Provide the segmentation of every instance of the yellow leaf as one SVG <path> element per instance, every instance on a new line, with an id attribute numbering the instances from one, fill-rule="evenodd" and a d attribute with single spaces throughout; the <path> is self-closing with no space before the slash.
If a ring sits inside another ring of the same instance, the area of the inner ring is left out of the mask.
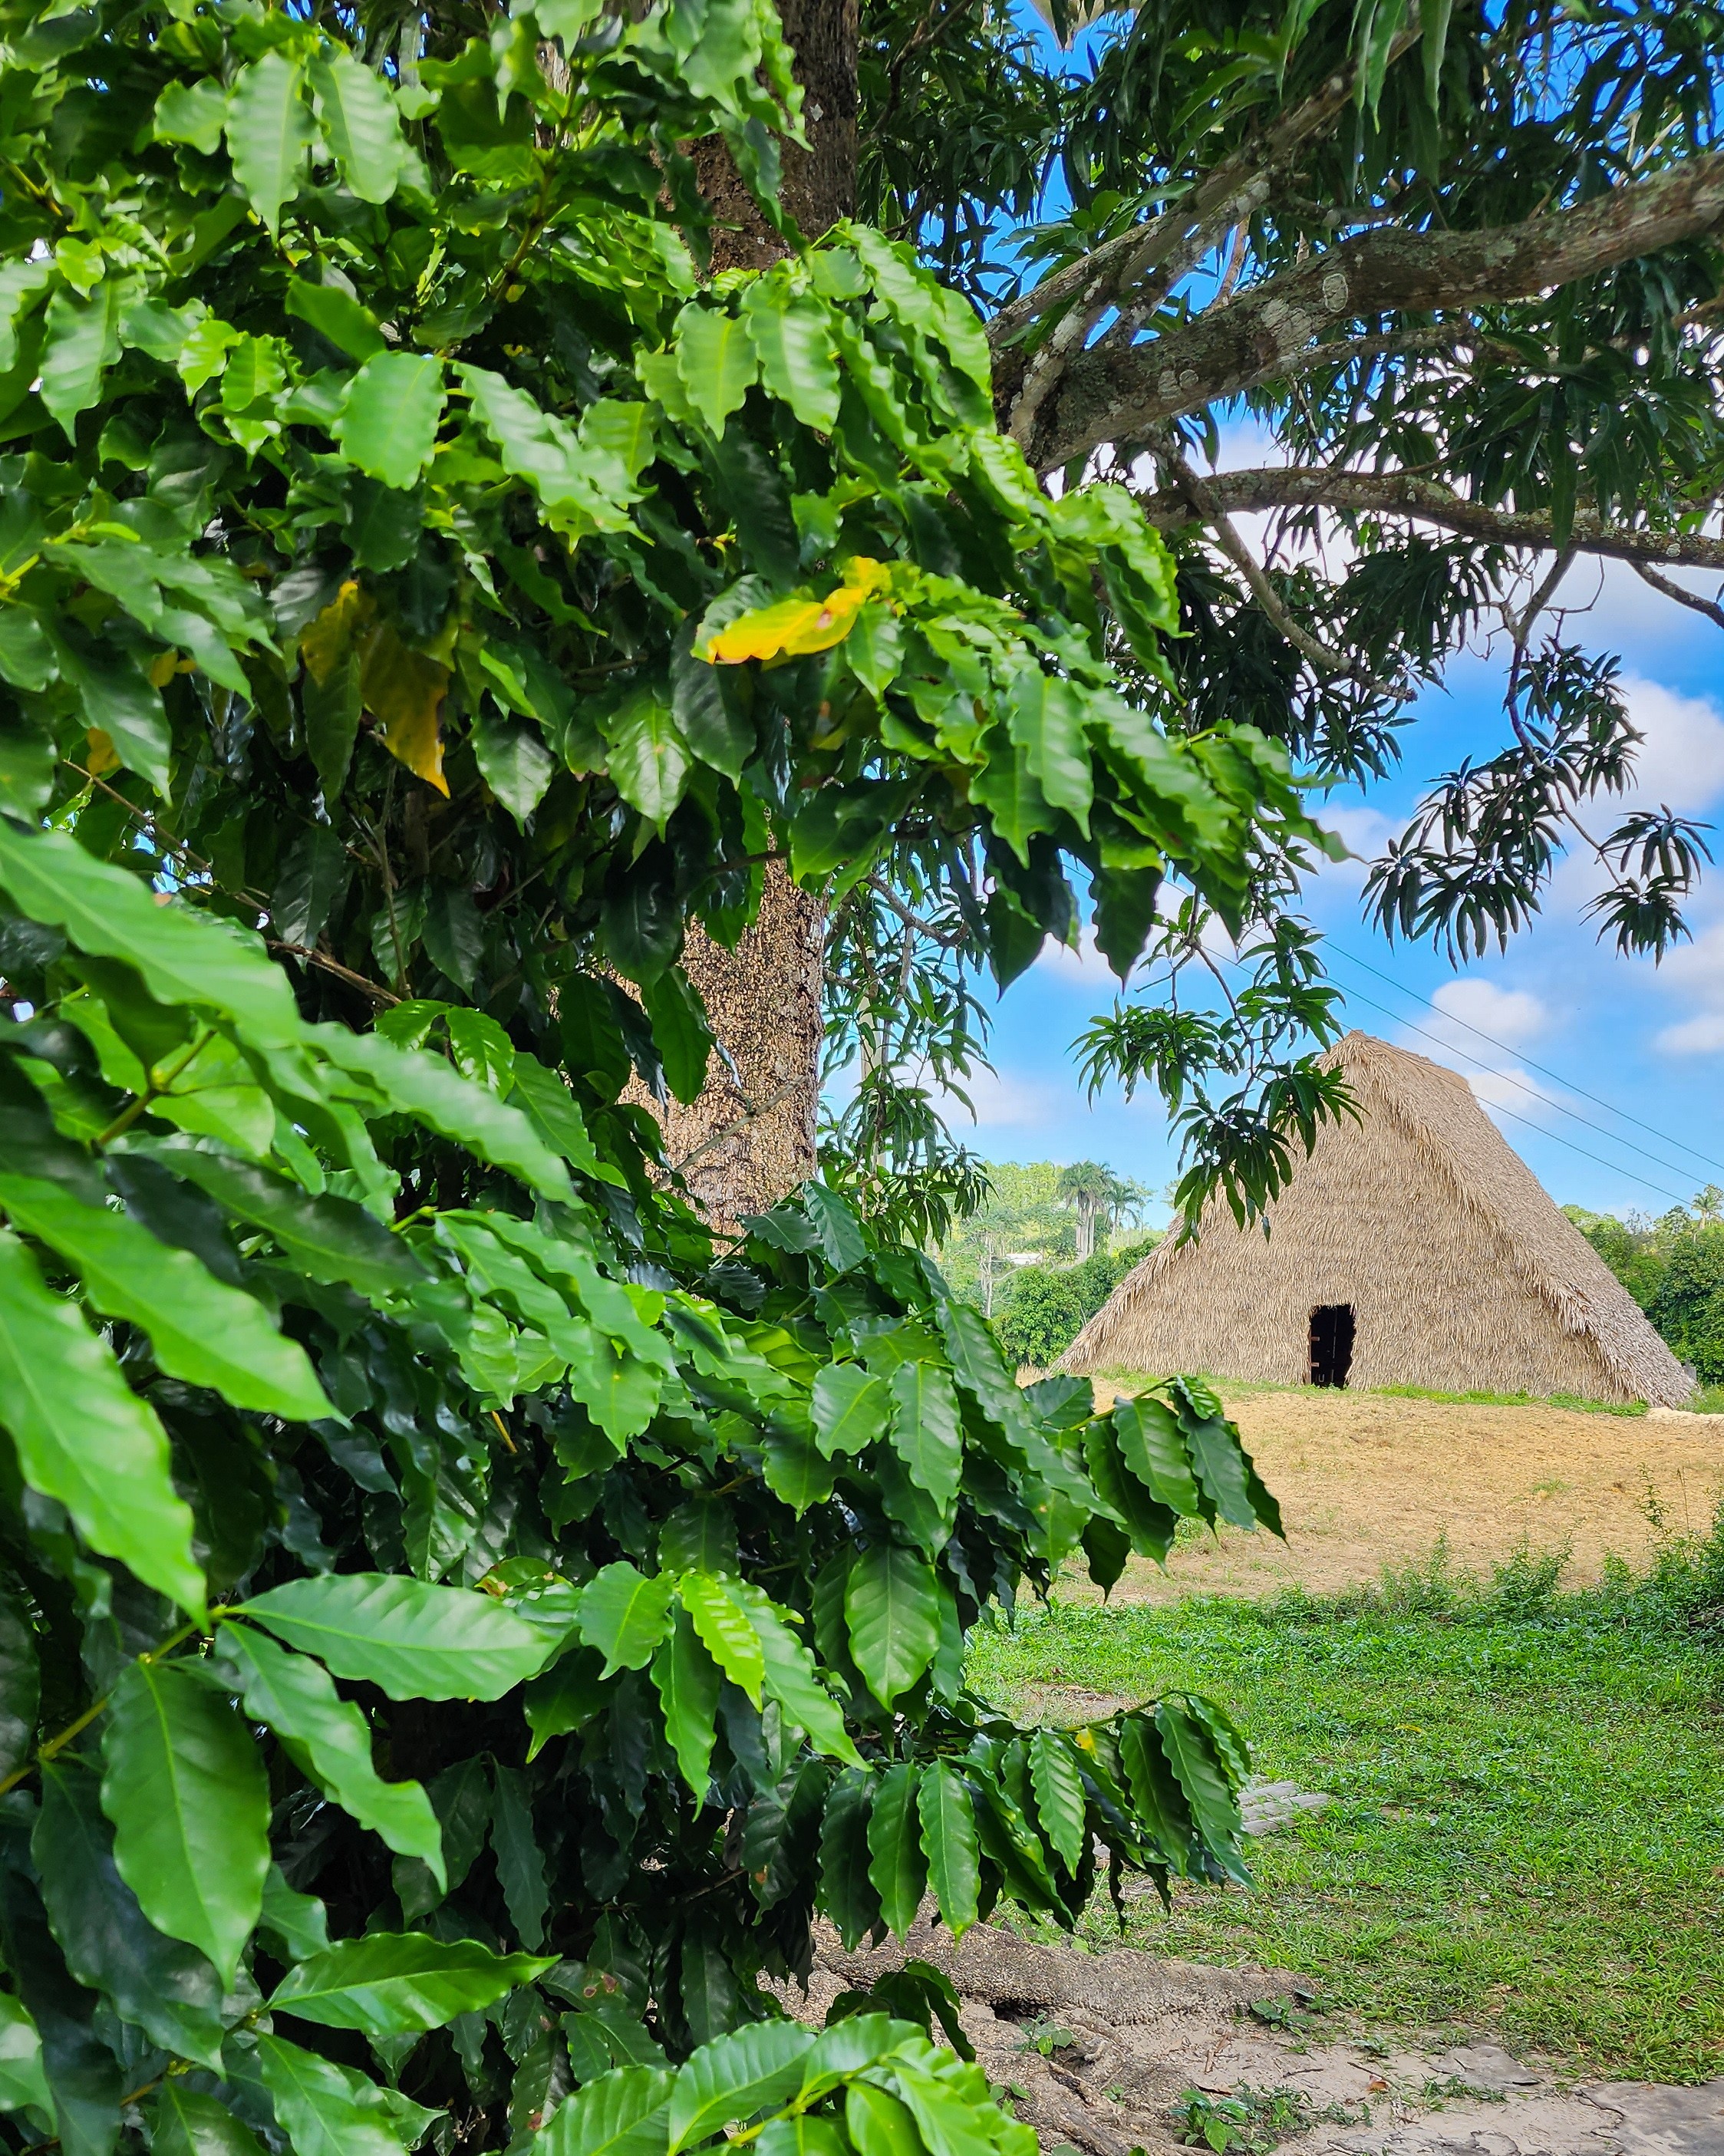
<path id="1" fill-rule="evenodd" d="M 845 567 L 843 583 L 822 599 L 789 599 L 747 614 L 708 639 L 700 654 L 711 664 L 736 665 L 753 659 L 766 660 L 811 654 L 832 648 L 848 636 L 863 605 L 890 583 L 890 569 L 883 563 L 858 557 Z"/>
<path id="2" fill-rule="evenodd" d="M 413 773 L 448 797 L 437 716 L 449 679 L 449 669 L 405 645 L 387 622 L 372 631 L 363 647 L 361 666 L 361 690 L 363 704 L 382 726 L 384 746 Z"/>
<path id="3" fill-rule="evenodd" d="M 161 652 L 147 669 L 149 680 L 158 689 L 164 687 L 172 677 L 176 670 L 178 654 L 175 650 L 170 649 Z"/>
<path id="4" fill-rule="evenodd" d="M 91 726 L 85 730 L 88 745 L 86 768 L 92 777 L 101 777 L 121 766 L 121 760 L 108 732 L 98 727 Z"/>
<path id="5" fill-rule="evenodd" d="M 299 649 L 312 679 L 320 687 L 326 685 L 338 666 L 345 662 L 357 634 L 375 611 L 375 600 L 351 579 L 341 585 L 336 597 L 300 633 Z"/>

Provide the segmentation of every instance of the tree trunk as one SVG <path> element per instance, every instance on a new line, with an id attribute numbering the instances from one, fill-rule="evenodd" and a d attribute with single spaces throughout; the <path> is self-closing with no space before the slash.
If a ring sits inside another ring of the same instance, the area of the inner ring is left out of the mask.
<path id="1" fill-rule="evenodd" d="M 820 1056 L 825 907 L 774 862 L 767 864 L 760 919 L 731 952 L 691 928 L 683 964 L 703 998 L 723 1055 L 715 1055 L 707 1088 L 690 1107 L 671 1101 L 662 1112 L 667 1153 L 715 1228 L 731 1229 L 742 1215 L 767 1209 L 813 1173 Z M 816 237 L 854 209 L 856 162 L 858 0 L 786 0 L 781 13 L 803 90 L 808 150 L 785 144 L 782 202 L 801 230 Z M 701 187 L 722 227 L 713 234 L 712 270 L 766 266 L 786 251 L 761 219 L 721 140 L 709 137 L 695 151 Z"/>

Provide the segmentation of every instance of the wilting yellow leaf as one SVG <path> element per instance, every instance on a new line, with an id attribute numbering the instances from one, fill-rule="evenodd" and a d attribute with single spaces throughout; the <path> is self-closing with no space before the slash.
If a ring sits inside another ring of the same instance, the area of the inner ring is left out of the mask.
<path id="1" fill-rule="evenodd" d="M 152 685 L 159 689 L 164 687 L 175 674 L 178 654 L 174 650 L 169 649 L 158 654 L 147 670 L 148 677 Z"/>
<path id="2" fill-rule="evenodd" d="M 357 634 L 375 612 L 375 600 L 351 579 L 341 585 L 336 597 L 301 632 L 298 644 L 307 669 L 315 682 L 321 688 L 346 658 Z"/>
<path id="3" fill-rule="evenodd" d="M 449 669 L 403 644 L 393 627 L 385 623 L 374 630 L 365 642 L 361 661 L 361 692 L 364 706 L 381 725 L 385 747 L 410 770 L 447 797 L 449 790 L 443 772 L 443 751 L 439 728 L 439 711 L 449 678 Z"/>
<path id="4" fill-rule="evenodd" d="M 710 663 L 726 665 L 811 654 L 832 648 L 848 636 L 864 603 L 888 585 L 890 573 L 885 564 L 859 557 L 846 566 L 844 583 L 823 599 L 786 600 L 744 615 L 707 640 L 700 654 Z"/>
<path id="5" fill-rule="evenodd" d="M 85 730 L 88 746 L 86 768 L 92 777 L 101 777 L 121 766 L 121 760 L 110 736 L 101 728 L 91 726 Z"/>

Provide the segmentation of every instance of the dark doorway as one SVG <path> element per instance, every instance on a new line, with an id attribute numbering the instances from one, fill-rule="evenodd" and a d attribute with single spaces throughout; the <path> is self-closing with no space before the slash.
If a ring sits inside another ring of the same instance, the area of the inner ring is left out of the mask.
<path id="1" fill-rule="evenodd" d="M 1354 1314 L 1351 1305 L 1320 1306 L 1311 1312 L 1309 1327 L 1310 1380 L 1315 1386 L 1344 1389 L 1347 1383 L 1355 1339 Z"/>

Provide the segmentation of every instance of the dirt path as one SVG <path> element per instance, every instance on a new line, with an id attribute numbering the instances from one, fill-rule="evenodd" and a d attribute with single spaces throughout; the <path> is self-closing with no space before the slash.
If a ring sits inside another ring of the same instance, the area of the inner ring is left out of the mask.
<path id="1" fill-rule="evenodd" d="M 1569 1585 L 1596 1582 L 1608 1552 L 1644 1565 L 1656 1537 L 1648 1499 L 1674 1532 L 1703 1529 L 1724 1489 L 1724 1417 L 1662 1420 L 1566 1411 L 1545 1405 L 1491 1406 L 1398 1399 L 1353 1392 L 1220 1389 L 1265 1480 L 1281 1503 L 1289 1542 L 1226 1529 L 1180 1542 L 1165 1572 L 1137 1558 L 1114 1592 L 1123 1600 L 1165 1600 L 1194 1593 L 1263 1595 L 1296 1584 L 1324 1593 L 1377 1578 L 1383 1566 L 1424 1563 L 1441 1534 L 1458 1568 L 1483 1573 L 1525 1544 L 1536 1552 L 1570 1545 Z M 1098 1402 L 1111 1399 L 1113 1387 L 1097 1382 Z"/>

